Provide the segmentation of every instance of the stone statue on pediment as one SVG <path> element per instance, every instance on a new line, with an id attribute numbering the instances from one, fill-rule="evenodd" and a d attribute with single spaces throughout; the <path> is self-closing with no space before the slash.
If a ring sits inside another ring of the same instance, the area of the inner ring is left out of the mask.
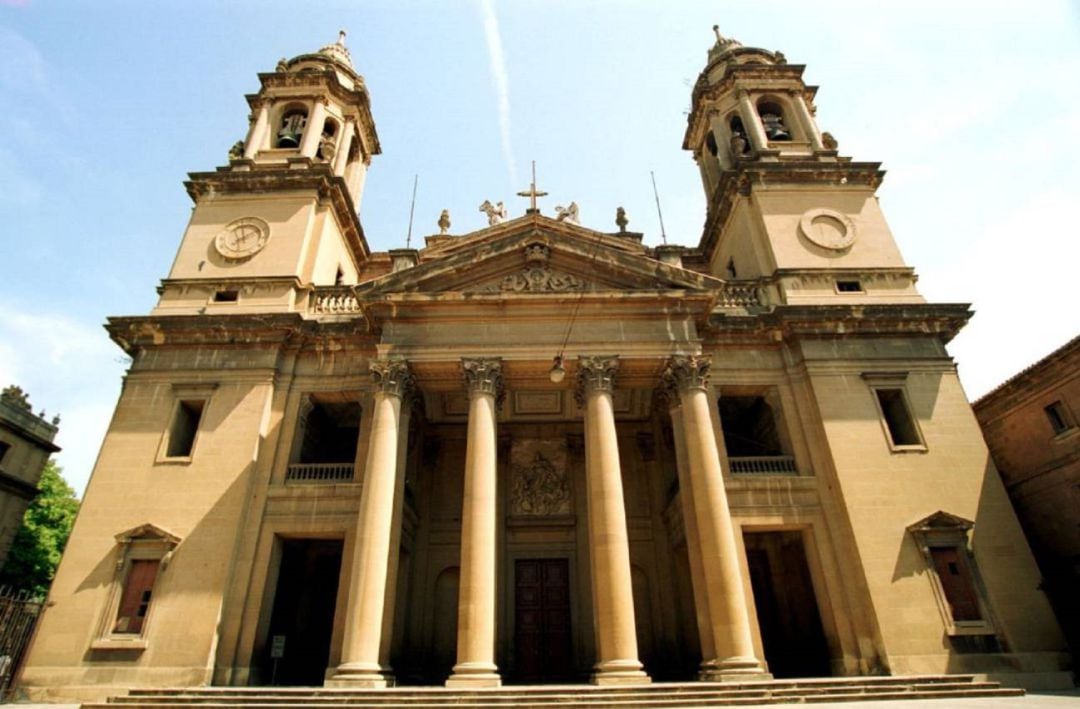
<path id="1" fill-rule="evenodd" d="M 556 221 L 565 221 L 570 223 L 579 224 L 579 207 L 573 200 L 567 207 L 557 206 L 555 208 L 557 214 Z"/>
<path id="2" fill-rule="evenodd" d="M 504 221 L 506 217 L 506 210 L 503 202 L 501 201 L 492 204 L 490 200 L 486 200 L 479 206 L 479 211 L 484 212 L 488 218 L 488 226 L 494 226 Z"/>

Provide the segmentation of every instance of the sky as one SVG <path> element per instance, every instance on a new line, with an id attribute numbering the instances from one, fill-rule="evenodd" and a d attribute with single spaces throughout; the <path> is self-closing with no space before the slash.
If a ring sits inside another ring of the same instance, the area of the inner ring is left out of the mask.
<path id="1" fill-rule="evenodd" d="M 535 160 L 544 213 L 576 200 L 584 227 L 613 231 L 615 208 L 621 205 L 650 246 L 662 241 L 649 172 L 656 174 L 668 242 L 694 246 L 700 238 L 706 205 L 697 167 L 681 147 L 692 84 L 704 66 L 714 24 L 746 45 L 783 51 L 792 64 L 806 64 L 806 83 L 819 86 L 817 122 L 839 140 L 841 154 L 882 163 L 888 174 L 878 194 L 886 219 L 929 301 L 973 303 L 976 315 L 949 347 L 972 400 L 1080 332 L 1077 286 L 1080 161 L 1080 3 L 1047 0 L 1027 2 L 747 2 L 519 0 L 296 2 L 0 0 L 0 386 L 15 382 L 29 392 L 34 409 L 61 414 L 58 461 L 79 493 L 84 488 L 115 405 L 127 360 L 101 327 L 108 316 L 145 314 L 156 304 L 156 287 L 171 265 L 192 206 L 181 184 L 187 172 L 211 170 L 227 162 L 227 150 L 246 133 L 248 110 L 243 95 L 258 91 L 257 72 L 272 71 L 278 59 L 318 50 L 345 28 L 355 67 L 366 79 L 383 151 L 372 163 L 361 207 L 361 219 L 373 250 L 405 247 L 414 175 L 419 177 L 412 245 L 433 232 L 440 210 L 449 208 L 455 234 L 484 226 L 478 205 L 486 199 L 506 202 L 511 218 L 524 213 L 530 162 Z"/>

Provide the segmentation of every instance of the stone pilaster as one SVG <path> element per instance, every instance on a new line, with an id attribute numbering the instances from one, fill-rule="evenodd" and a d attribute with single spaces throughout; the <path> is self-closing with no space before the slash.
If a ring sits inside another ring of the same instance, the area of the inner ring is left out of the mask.
<path id="1" fill-rule="evenodd" d="M 469 397 L 469 411 L 463 499 L 457 653 L 457 661 L 446 683 L 448 687 L 500 686 L 501 682 L 494 659 L 496 607 L 497 445 L 496 415 L 503 390 L 501 363 L 498 359 L 463 359 L 462 366 Z"/>
<path id="2" fill-rule="evenodd" d="M 378 360 L 371 363 L 370 368 L 375 388 L 372 416 L 371 439 L 365 464 L 354 555 L 351 565 L 341 663 L 327 684 L 341 686 L 384 687 L 391 682 L 380 662 L 380 658 L 393 532 L 394 508 L 402 419 L 402 400 L 410 394 L 415 383 L 406 363 L 400 360 Z"/>
<path id="3" fill-rule="evenodd" d="M 613 356 L 581 357 L 578 364 L 577 399 L 585 410 L 585 446 L 588 519 L 597 652 L 598 660 L 594 668 L 593 682 L 597 684 L 637 684 L 650 682 L 638 658 L 627 526 L 612 396 L 619 359 Z"/>
<path id="4" fill-rule="evenodd" d="M 702 679 L 723 681 L 767 677 L 761 662 L 755 657 L 735 531 L 726 496 L 717 443 L 710 414 L 708 376 L 711 363 L 707 356 L 675 356 L 669 362 L 663 376 L 665 383 L 679 399 L 689 475 L 690 489 L 684 491 L 693 502 L 701 545 L 702 565 L 716 657 L 703 662 Z"/>

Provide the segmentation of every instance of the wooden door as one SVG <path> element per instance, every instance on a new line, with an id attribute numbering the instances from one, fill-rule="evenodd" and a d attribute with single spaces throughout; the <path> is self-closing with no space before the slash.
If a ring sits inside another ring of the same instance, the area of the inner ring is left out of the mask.
<path id="1" fill-rule="evenodd" d="M 569 566 L 567 559 L 517 559 L 515 566 L 515 665 L 513 673 L 517 681 L 531 683 L 567 680 L 572 678 L 570 598 L 569 593 Z"/>
<path id="2" fill-rule="evenodd" d="M 935 568 L 954 621 L 976 621 L 981 619 L 976 594 L 966 566 L 957 548 L 953 547 L 941 548 L 935 547 L 930 549 Z"/>

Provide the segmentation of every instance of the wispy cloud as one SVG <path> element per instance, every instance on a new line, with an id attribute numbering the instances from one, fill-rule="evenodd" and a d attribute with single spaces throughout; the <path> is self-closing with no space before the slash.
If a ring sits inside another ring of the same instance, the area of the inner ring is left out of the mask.
<path id="1" fill-rule="evenodd" d="M 512 185 L 517 185 L 516 164 L 513 155 L 511 137 L 511 123 L 508 76 L 497 16 L 496 17 L 493 0 L 481 0 L 481 7 L 492 82 L 497 96 L 499 125 L 503 155 Z"/>
<path id="2" fill-rule="evenodd" d="M 69 482 L 80 493 L 85 485 L 109 421 L 125 363 L 102 329 L 86 325 L 67 316 L 55 313 L 28 310 L 17 305 L 0 304 L 0 387 L 15 383 L 28 391 L 35 411 L 47 409 L 49 416 L 63 414 L 57 441 L 62 449 L 57 458 Z"/>

